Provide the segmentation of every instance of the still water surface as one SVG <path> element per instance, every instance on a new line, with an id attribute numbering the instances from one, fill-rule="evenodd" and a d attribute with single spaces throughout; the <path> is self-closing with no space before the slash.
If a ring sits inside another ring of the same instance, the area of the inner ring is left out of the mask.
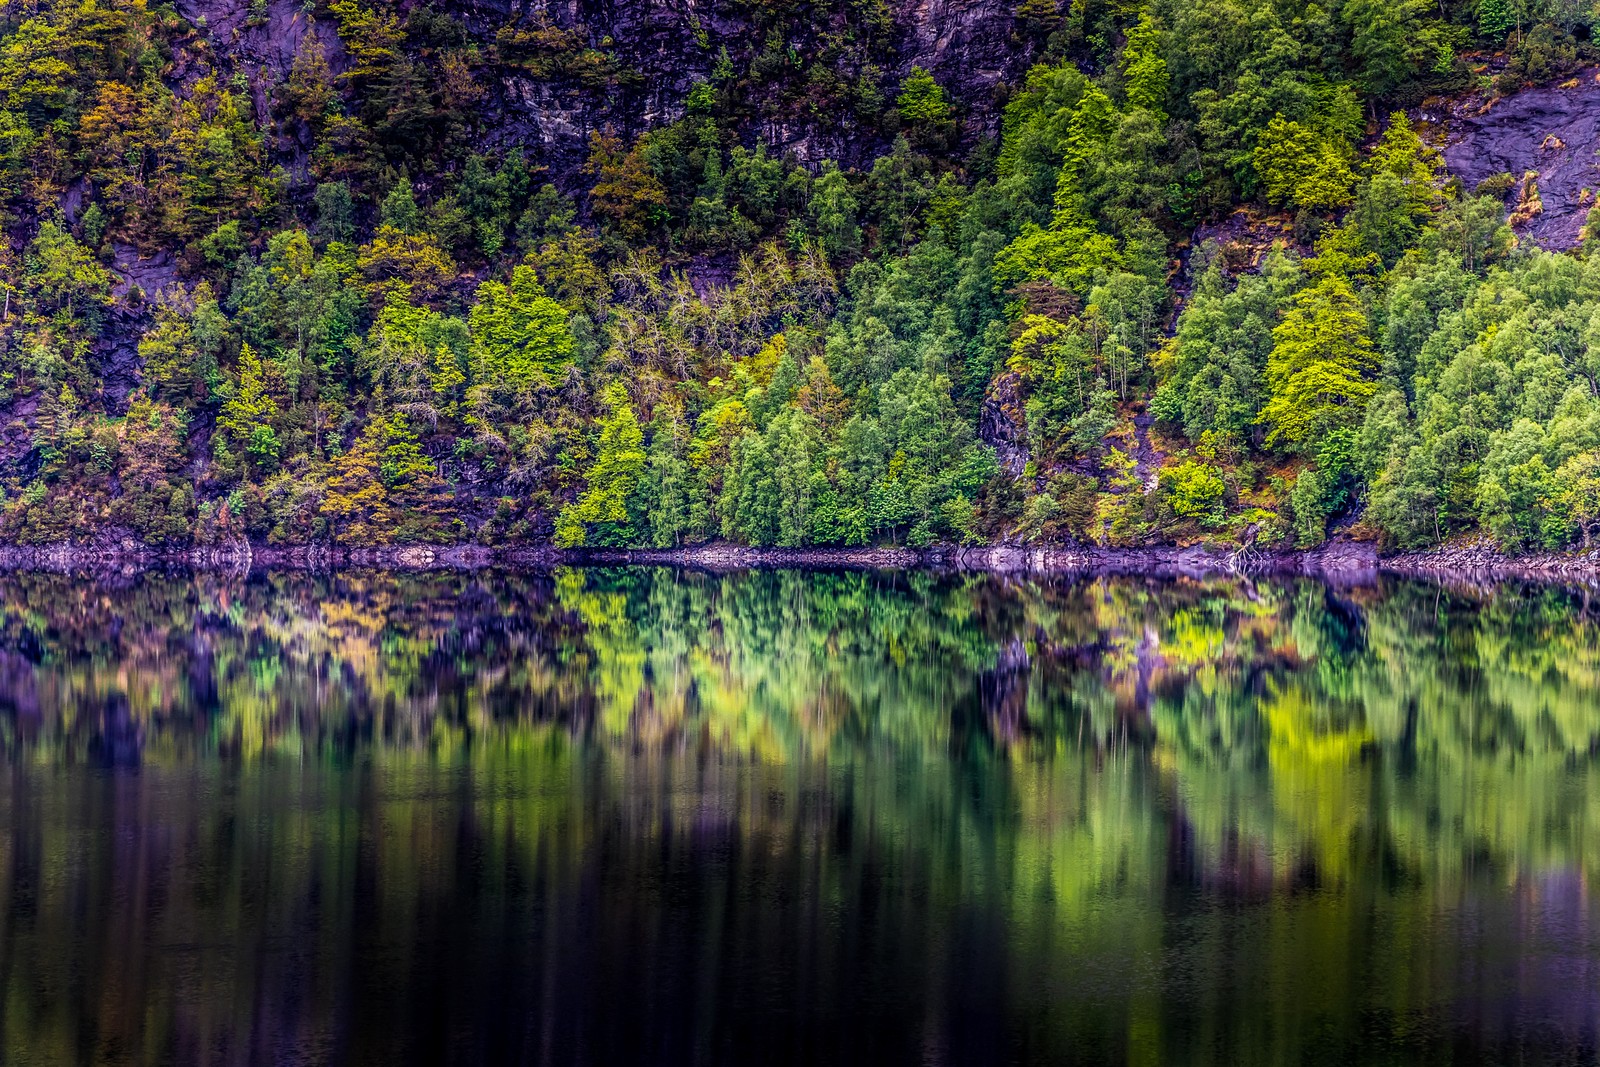
<path id="1" fill-rule="evenodd" d="M 0 576 L 0 1055 L 5 1064 L 576 1063 L 1595 1064 L 1600 1036 L 1600 628 L 1581 596 L 1547 589 L 1456 592 L 1403 582 L 1338 590 L 1311 582 L 1018 581 L 911 574 L 765 572 L 732 576 L 625 568 L 543 573 L 139 576 L 110 586 L 48 575 Z"/>

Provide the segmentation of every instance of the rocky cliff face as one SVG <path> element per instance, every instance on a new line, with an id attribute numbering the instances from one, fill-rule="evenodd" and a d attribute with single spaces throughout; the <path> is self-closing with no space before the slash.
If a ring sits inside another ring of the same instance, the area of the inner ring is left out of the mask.
<path id="1" fill-rule="evenodd" d="M 1600 188 L 1600 167 L 1595 154 L 1600 145 L 1600 68 L 1586 68 L 1570 78 L 1503 97 L 1484 99 L 1474 94 L 1452 102 L 1447 109 L 1423 110 L 1420 117 L 1440 124 L 1446 139 L 1443 155 L 1449 169 L 1470 190 L 1499 174 L 1512 177 L 1512 224 L 1522 237 L 1548 249 L 1568 249 L 1580 244 L 1582 227 Z"/>
<path id="2" fill-rule="evenodd" d="M 677 119 L 693 83 L 709 78 L 724 52 L 740 71 L 774 47 L 775 27 L 763 29 L 749 6 L 724 0 L 687 0 L 682 4 L 651 0 L 571 0 L 511 5 L 510 16 L 548 20 L 612 55 L 631 75 L 621 92 L 588 92 L 566 83 L 514 74 L 506 78 L 500 95 L 505 129 L 527 134 L 568 165 L 579 156 L 588 130 L 609 125 L 629 135 Z M 916 65 L 928 69 L 966 112 L 969 134 L 992 133 L 1000 115 L 994 99 L 1001 85 L 1025 73 L 1032 50 L 1014 37 L 1013 11 L 1007 0 L 916 0 L 889 5 L 892 21 L 887 27 L 863 26 L 848 7 L 829 11 L 823 5 L 782 29 L 782 52 L 794 68 L 789 79 L 809 79 L 815 66 L 836 63 L 838 36 L 866 42 L 843 66 L 880 87 L 887 106 L 899 81 Z M 883 148 L 883 133 L 865 128 L 860 116 L 803 104 L 778 93 L 750 101 L 756 114 L 747 134 L 811 164 L 829 158 L 859 165 Z M 484 9 L 499 11 L 493 4 L 478 4 L 470 21 L 485 26 Z"/>
<path id="3" fill-rule="evenodd" d="M 1015 372 L 1007 371 L 995 377 L 984 400 L 980 413 L 979 438 L 994 449 L 1001 468 L 1014 477 L 1022 475 L 1030 457 L 1028 448 L 1024 401 L 1021 380 Z"/>
<path id="4" fill-rule="evenodd" d="M 880 7 L 849 0 L 793 8 L 717 0 L 441 0 L 432 9 L 458 20 L 486 54 L 506 27 L 532 28 L 582 56 L 549 66 L 489 62 L 473 73 L 485 93 L 481 126 L 486 148 L 516 142 L 539 147 L 557 180 L 573 173 L 585 157 L 589 131 L 607 128 L 627 137 L 679 118 L 692 85 L 710 79 L 723 61 L 742 74 L 761 64 L 768 82 L 749 92 L 746 136 L 812 164 L 826 157 L 860 165 L 883 149 L 891 133 L 865 118 L 863 106 L 888 113 L 900 80 L 916 65 L 928 69 L 960 105 L 969 138 L 996 132 L 1002 86 L 1021 77 L 1032 60 L 1032 47 L 1018 36 L 1009 0 L 905 0 Z M 297 52 L 315 35 L 336 74 L 350 66 L 330 15 L 292 0 L 268 0 L 264 9 L 250 0 L 177 0 L 178 11 L 195 23 L 225 66 L 245 72 L 263 109 L 275 85 L 287 77 Z M 834 75 L 851 82 L 857 97 L 849 108 L 840 106 L 816 85 Z M 418 4 L 376 2 L 407 17 Z"/>
<path id="5" fill-rule="evenodd" d="M 332 20 L 318 21 L 305 6 L 292 0 L 268 0 L 264 19 L 252 17 L 251 0 L 176 0 L 175 8 L 199 30 L 214 53 L 233 69 L 244 71 L 250 77 L 258 113 L 266 114 L 270 88 L 288 75 L 294 59 L 309 35 L 316 37 L 335 61 L 344 55 Z M 189 72 L 181 65 L 174 75 L 183 81 Z"/>
<path id="6" fill-rule="evenodd" d="M 933 72 L 939 82 L 970 107 L 991 102 L 999 85 L 1021 75 L 1030 57 L 1029 50 L 1017 37 L 1011 5 L 995 0 L 919 0 L 902 6 L 899 14 L 906 37 L 905 69 L 917 64 Z M 985 109 L 990 121 L 998 121 L 998 109 Z"/>

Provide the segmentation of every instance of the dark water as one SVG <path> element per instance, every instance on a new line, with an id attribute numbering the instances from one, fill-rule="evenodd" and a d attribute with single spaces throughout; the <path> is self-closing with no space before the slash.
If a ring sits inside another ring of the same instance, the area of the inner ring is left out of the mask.
<path id="1" fill-rule="evenodd" d="M 542 574 L 139 577 L 112 587 L 52 576 L 0 576 L 0 1057 L 7 1064 L 563 1063 L 1092 1064 L 1596 1063 L 1600 1039 L 1600 773 L 1600 631 L 1584 600 L 1560 591 L 1453 592 L 1407 583 L 1336 591 L 1314 583 L 1013 582 L 925 575 L 759 573 L 727 577 L 633 569 Z"/>

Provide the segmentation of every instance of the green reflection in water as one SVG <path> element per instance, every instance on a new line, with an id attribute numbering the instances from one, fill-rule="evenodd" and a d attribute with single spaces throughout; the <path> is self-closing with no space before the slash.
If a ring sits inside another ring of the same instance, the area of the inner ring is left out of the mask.
<path id="1" fill-rule="evenodd" d="M 140 577 L 117 589 L 40 574 L 0 577 L 0 889 L 7 908 L 0 958 L 0 1049 L 8 1062 L 866 1061 L 1159 1063 L 1594 1062 L 1600 998 L 1595 754 L 1600 733 L 1600 635 L 1583 602 L 1557 590 L 1466 595 L 1406 583 L 1336 591 L 1315 583 L 1089 581 L 1040 583 L 920 574 L 758 572 L 730 576 L 641 569 L 550 572 Z"/>

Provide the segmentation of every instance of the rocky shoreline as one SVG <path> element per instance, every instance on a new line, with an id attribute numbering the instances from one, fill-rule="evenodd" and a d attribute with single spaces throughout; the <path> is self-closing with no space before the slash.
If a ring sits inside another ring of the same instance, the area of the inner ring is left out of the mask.
<path id="1" fill-rule="evenodd" d="M 1518 580 L 1569 583 L 1600 584 L 1600 551 L 1569 553 L 1544 553 L 1516 556 L 1507 555 L 1489 544 L 1467 544 L 1443 547 L 1424 552 L 1402 554 L 1383 558 L 1380 565 L 1384 572 L 1401 576 L 1433 579 Z"/>
<path id="2" fill-rule="evenodd" d="M 493 566 L 612 565 L 667 565 L 716 571 L 771 567 L 807 567 L 861 569 L 928 569 L 1014 573 L 1056 573 L 1089 572 L 1198 576 L 1231 573 L 1375 573 L 1379 560 L 1372 545 L 1342 540 L 1309 552 L 1243 553 L 1213 546 L 1164 546 L 1122 549 L 1075 545 L 1027 546 L 1023 545 L 780 549 L 714 543 L 671 549 L 559 549 L 549 546 L 486 547 L 470 545 L 351 548 L 323 545 L 265 546 L 242 543 L 164 551 L 123 540 L 76 545 L 0 546 L 0 570 L 61 570 L 188 568 L 210 570 L 383 568 L 406 569 L 472 569 Z"/>
<path id="3" fill-rule="evenodd" d="M 0 546 L 0 570 L 78 572 L 184 569 L 245 572 L 264 569 L 329 570 L 358 568 L 468 570 L 497 566 L 544 567 L 563 565 L 662 565 L 717 571 L 780 567 L 843 569 L 922 569 L 1038 575 L 1091 573 L 1185 577 L 1243 574 L 1316 576 L 1340 584 L 1363 583 L 1383 574 L 1427 579 L 1484 582 L 1511 580 L 1600 584 L 1600 552 L 1509 556 L 1486 544 L 1455 545 L 1424 552 L 1382 556 L 1371 543 L 1338 538 L 1312 550 L 1247 553 L 1216 546 L 1117 548 L 1076 545 L 1030 546 L 1019 545 L 782 549 L 715 543 L 672 549 L 559 549 L 549 546 L 424 545 L 353 548 L 323 545 L 265 546 L 241 543 L 162 552 L 127 540 L 33 546 Z"/>
<path id="4" fill-rule="evenodd" d="M 929 548 L 780 549 L 714 544 L 671 550 L 547 550 L 534 561 L 590 565 L 664 565 L 689 567 L 716 572 L 767 567 L 803 567 L 857 569 L 921 569 L 1037 576 L 1104 574 L 1195 578 L 1253 574 L 1316 576 L 1339 586 L 1375 581 L 1382 564 L 1373 544 L 1338 539 L 1313 550 L 1266 553 L 1203 545 L 1123 548 L 1077 545 L 934 546 Z"/>
<path id="5" fill-rule="evenodd" d="M 391 546 L 368 548 L 351 548 L 323 545 L 263 546 L 244 543 L 177 550 L 161 550 L 135 543 L 118 541 L 86 544 L 0 545 L 0 570 L 64 571 L 110 569 L 131 571 L 182 568 L 222 571 L 245 571 L 270 568 L 293 569 L 389 568 L 400 569 L 476 569 L 502 562 L 503 553 L 477 545 Z M 552 549 L 550 562 L 558 562 Z"/>

